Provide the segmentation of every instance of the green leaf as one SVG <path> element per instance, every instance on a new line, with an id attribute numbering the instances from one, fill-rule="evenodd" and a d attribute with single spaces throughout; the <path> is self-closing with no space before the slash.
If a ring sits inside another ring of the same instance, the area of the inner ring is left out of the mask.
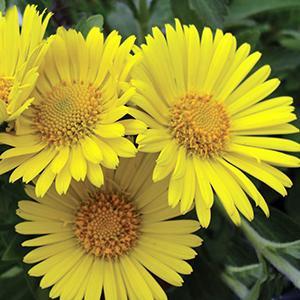
<path id="1" fill-rule="evenodd" d="M 190 0 L 186 1 L 178 0 L 171 0 L 171 5 L 175 16 L 181 18 L 182 22 L 187 24 L 192 23 L 196 25 L 200 29 L 204 26 L 209 26 L 213 28 L 222 28 L 223 26 L 224 17 L 227 13 L 227 1 L 219 0 Z"/>
<path id="2" fill-rule="evenodd" d="M 123 37 L 127 37 L 133 34 L 137 35 L 140 39 L 141 40 L 142 38 L 140 34 L 139 24 L 135 18 L 133 13 L 126 4 L 122 3 L 116 3 L 113 10 L 106 16 L 106 22 L 108 25 L 110 29 L 114 29 L 118 30 Z"/>
<path id="3" fill-rule="evenodd" d="M 169 0 L 158 0 L 160 1 L 155 1 L 152 7 L 151 7 L 149 23 L 149 27 L 157 26 L 162 27 L 164 24 L 172 22 L 174 18 L 171 7 L 171 1 Z"/>
<path id="4" fill-rule="evenodd" d="M 286 76 L 286 73 L 296 69 L 300 64 L 300 56 L 298 52 L 285 49 L 281 47 L 270 47 L 272 48 L 265 49 L 263 52 L 262 61 L 261 59 L 261 64 L 269 64 L 271 67 L 273 76 L 278 76 L 281 78 Z"/>
<path id="5" fill-rule="evenodd" d="M 199 19 L 195 11 L 190 8 L 189 3 L 188 1 L 176 0 L 171 0 L 171 6 L 174 16 L 179 18 L 183 23 L 188 24 L 195 24 L 195 26 L 199 29 L 204 26 L 204 25 L 203 21 Z"/>
<path id="6" fill-rule="evenodd" d="M 0 11 L 3 12 L 4 12 L 6 8 L 6 4 L 5 0 L 0 0 Z"/>
<path id="7" fill-rule="evenodd" d="M 93 15 L 88 18 L 89 19 L 83 20 L 85 19 L 80 20 L 76 26 L 76 29 L 80 31 L 83 35 L 84 36 L 86 36 L 93 27 L 98 27 L 102 32 L 104 20 L 102 15 L 98 14 L 97 15 Z"/>
<path id="8" fill-rule="evenodd" d="M 279 39 L 280 44 L 284 47 L 291 50 L 300 51 L 300 33 L 299 31 L 291 30 L 285 30 L 281 32 L 281 35 Z"/>
<path id="9" fill-rule="evenodd" d="M 259 253 L 280 272 L 286 276 L 296 287 L 300 288 L 300 262 L 298 258 L 300 257 L 300 226 L 286 215 L 275 209 L 271 209 L 271 216 L 269 220 L 267 220 L 257 211 L 255 219 L 251 224 L 243 220 L 241 228 L 248 239 Z"/>
<path id="10" fill-rule="evenodd" d="M 234 0 L 231 4 L 229 9 L 229 13 L 225 20 L 232 22 L 235 20 L 242 19 L 264 12 L 279 9 L 284 9 L 291 8 L 300 7 L 300 0 L 284 0 L 286 1 L 278 0 L 269 0 L 265 1 L 259 0 Z"/>
<path id="11" fill-rule="evenodd" d="M 23 272 L 23 269 L 18 266 L 15 266 L 6 271 L 1 274 L 0 275 L 0 279 L 7 279 L 12 278 L 18 275 Z"/>
<path id="12" fill-rule="evenodd" d="M 1 258 L 1 260 L 6 261 L 17 261 L 21 260 L 22 256 L 24 255 L 24 251 L 21 246 L 23 239 L 22 237 L 18 235 L 13 235 L 8 245 Z"/>
<path id="13" fill-rule="evenodd" d="M 294 187 L 290 191 L 285 202 L 285 207 L 287 211 L 287 212 L 293 220 L 299 224 L 300 224 L 300 203 L 299 199 L 300 191 L 300 184 L 295 184 Z M 295 180 L 299 180 L 300 176 L 300 170 L 298 169 L 294 171 L 295 176 Z M 296 139 L 299 143 L 300 142 L 300 138 L 298 133 L 297 135 L 294 135 L 295 141 Z M 298 124 L 295 125 L 300 125 L 298 122 Z M 298 121 L 299 122 L 299 118 Z"/>
<path id="14" fill-rule="evenodd" d="M 189 0 L 189 3 L 190 7 L 196 14 L 200 20 L 203 20 L 204 24 L 210 26 L 214 28 L 222 28 L 223 26 L 224 18 L 227 13 L 227 1 L 221 0 Z"/>

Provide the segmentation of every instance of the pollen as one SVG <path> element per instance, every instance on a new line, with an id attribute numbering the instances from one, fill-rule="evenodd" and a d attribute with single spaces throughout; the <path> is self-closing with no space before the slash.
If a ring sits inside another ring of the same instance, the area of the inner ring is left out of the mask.
<path id="1" fill-rule="evenodd" d="M 88 135 L 90 135 L 100 117 L 102 110 L 102 102 L 101 91 L 92 86 L 81 83 L 74 82 L 70 84 L 62 83 L 54 87 L 46 96 L 33 106 L 34 112 L 34 125 L 39 132 L 43 141 L 56 146 L 76 144 L 82 138 Z"/>
<path id="2" fill-rule="evenodd" d="M 190 93 L 179 99 L 170 110 L 170 129 L 173 136 L 181 146 L 185 147 L 188 153 L 195 154 L 203 158 L 215 157 L 220 155 L 225 149 L 228 142 L 229 136 L 230 121 L 227 113 L 222 103 L 213 100 L 211 96 L 201 96 L 195 93 Z"/>
<path id="3" fill-rule="evenodd" d="M 105 259 L 115 259 L 129 252 L 137 243 L 139 236 L 139 230 L 141 222 L 141 217 L 139 213 L 132 202 L 128 201 L 125 196 L 112 193 L 107 193 L 99 191 L 90 195 L 90 198 L 82 202 L 75 216 L 75 221 L 74 232 L 80 243 L 86 252 Z"/>
<path id="4" fill-rule="evenodd" d="M 0 77 L 0 99 L 7 104 L 8 104 L 9 100 L 9 96 L 13 86 L 13 79 L 9 78 Z"/>

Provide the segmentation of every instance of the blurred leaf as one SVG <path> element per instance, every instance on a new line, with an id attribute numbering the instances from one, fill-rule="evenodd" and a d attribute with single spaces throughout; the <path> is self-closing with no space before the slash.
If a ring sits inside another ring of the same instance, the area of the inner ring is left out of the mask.
<path id="1" fill-rule="evenodd" d="M 76 26 L 76 29 L 79 31 L 86 37 L 89 32 L 93 27 L 98 27 L 102 32 L 104 20 L 103 17 L 104 16 L 97 14 L 99 15 L 93 15 L 88 18 L 89 19 L 83 20 L 85 19 L 80 20 Z"/>
<path id="2" fill-rule="evenodd" d="M 271 66 L 272 70 L 272 75 L 275 76 L 282 78 L 287 76 L 286 74 L 300 66 L 300 56 L 298 52 L 289 50 L 279 47 L 271 47 L 273 48 L 265 49 L 263 52 L 262 61 L 261 59 L 261 64 L 268 64 Z"/>
<path id="3" fill-rule="evenodd" d="M 24 251 L 21 246 L 21 242 L 24 240 L 18 235 L 14 235 L 9 242 L 7 247 L 1 258 L 1 260 L 6 261 L 16 261 L 20 260 L 24 253 Z"/>
<path id="4" fill-rule="evenodd" d="M 161 27 L 166 23 L 174 22 L 173 21 L 174 18 L 173 13 L 171 7 L 171 1 L 169 0 L 159 0 L 157 1 L 153 1 L 153 5 L 151 7 L 149 23 L 149 29 L 153 26 L 157 26 Z"/>
<path id="5" fill-rule="evenodd" d="M 269 29 L 268 25 L 257 25 L 255 26 L 251 26 L 247 27 L 244 29 L 239 30 L 236 35 L 237 40 L 239 44 L 245 43 L 249 43 L 251 45 L 252 49 L 255 49 L 256 45 L 258 44 L 263 33 L 269 30 Z"/>
<path id="6" fill-rule="evenodd" d="M 224 17 L 227 13 L 227 1 L 221 0 L 189 0 L 189 4 L 191 9 L 196 13 L 200 20 L 203 20 L 204 24 L 210 26 L 214 28 L 222 28 L 223 26 Z"/>
<path id="7" fill-rule="evenodd" d="M 253 15 L 267 11 L 278 9 L 283 9 L 296 7 L 300 7 L 300 0 L 284 0 L 286 1 L 278 0 L 267 0 L 263 1 L 259 0 L 233 0 L 230 6 L 229 13 L 226 19 L 232 22 L 233 20 L 242 19 L 249 17 Z"/>
<path id="8" fill-rule="evenodd" d="M 6 7 L 6 3 L 5 0 L 0 0 L 0 11 L 3 12 L 4 12 Z"/>
<path id="9" fill-rule="evenodd" d="M 190 8 L 189 3 L 188 1 L 176 0 L 171 0 L 171 5 L 173 12 L 174 16 L 179 18 L 183 23 L 188 24 L 195 24 L 195 26 L 199 29 L 204 26 L 204 23 L 198 17 L 195 11 Z"/>
<path id="10" fill-rule="evenodd" d="M 221 278 L 221 273 L 220 269 L 217 265 L 210 262 L 204 257 L 199 255 L 192 263 L 193 273 L 188 276 L 184 277 L 184 284 L 182 287 L 178 288 L 173 287 L 168 290 L 168 299 L 173 300 L 190 300 L 194 299 L 209 300 L 219 299 L 226 300 L 230 300 L 234 299 L 234 295 L 229 288 L 223 281 Z"/>
<path id="11" fill-rule="evenodd" d="M 299 31 L 291 30 L 285 30 L 281 32 L 281 35 L 279 39 L 280 44 L 284 47 L 288 49 L 299 51 L 300 51 L 300 33 Z"/>
<path id="12" fill-rule="evenodd" d="M 29 299 L 27 300 L 32 300 L 32 294 L 28 290 L 26 286 L 26 282 L 22 273 L 21 275 L 14 277 L 12 280 L 11 278 L 3 280 L 0 280 L 0 286 L 6 288 L 0 288 L 0 299 L 19 300 L 24 300 Z"/>
<path id="13" fill-rule="evenodd" d="M 122 3 L 116 3 L 113 9 L 106 17 L 106 21 L 108 24 L 110 28 L 118 30 L 123 37 L 127 37 L 133 34 L 140 36 L 139 25 L 133 14 L 133 13 L 126 4 Z"/>
<path id="14" fill-rule="evenodd" d="M 176 0 L 171 0 L 172 8 L 175 16 L 180 18 L 185 24 L 191 23 L 195 24 L 199 29 L 204 26 L 209 26 L 213 28 L 222 28 L 223 26 L 224 17 L 227 13 L 227 1 L 221 0 L 190 0 L 186 1 Z"/>
<path id="15" fill-rule="evenodd" d="M 300 184 L 295 184 L 294 187 L 290 191 L 285 202 L 285 207 L 287 211 L 287 212 L 293 219 L 293 220 L 299 224 L 300 224 L 300 203 L 299 199 L 300 191 Z M 296 170 L 295 171 L 295 179 L 298 180 L 299 180 L 300 176 L 300 170 L 298 169 Z M 298 133 L 297 136 L 298 142 L 300 142 L 300 138 Z"/>
<path id="16" fill-rule="evenodd" d="M 15 266 L 6 271 L 1 274 L 0 277 L 2 279 L 12 278 L 16 276 L 22 272 L 24 271 L 18 266 Z"/>

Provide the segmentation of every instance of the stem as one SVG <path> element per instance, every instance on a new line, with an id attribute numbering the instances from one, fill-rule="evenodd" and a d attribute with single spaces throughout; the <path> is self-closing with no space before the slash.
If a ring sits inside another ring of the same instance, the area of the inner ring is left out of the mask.
<path id="1" fill-rule="evenodd" d="M 138 19 L 140 27 L 141 33 L 140 31 L 139 41 L 140 43 L 144 41 L 144 38 L 148 32 L 149 13 L 148 4 L 147 5 L 147 0 L 140 0 L 139 3 L 139 12 Z"/>
<path id="2" fill-rule="evenodd" d="M 259 236 L 256 232 L 248 223 L 248 222 L 242 219 L 241 228 L 245 235 L 255 248 L 257 252 L 262 254 L 274 267 L 289 278 L 293 283 L 296 287 L 300 288 L 300 272 L 292 265 L 285 259 L 277 253 L 273 251 L 268 246 L 263 238 Z"/>

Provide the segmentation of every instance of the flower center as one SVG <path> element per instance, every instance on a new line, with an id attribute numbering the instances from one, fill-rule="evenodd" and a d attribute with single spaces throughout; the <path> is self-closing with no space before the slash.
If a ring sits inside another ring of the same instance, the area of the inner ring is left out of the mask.
<path id="1" fill-rule="evenodd" d="M 8 78 L 0 77 L 0 99 L 8 105 L 9 95 L 12 89 L 13 85 L 13 80 L 10 78 Z"/>
<path id="2" fill-rule="evenodd" d="M 99 191 L 90 195 L 90 199 L 83 201 L 76 214 L 74 232 L 80 243 L 87 253 L 91 253 L 98 257 L 109 259 L 113 259 L 127 253 L 136 245 L 139 235 L 139 230 L 141 222 L 141 218 L 133 203 L 128 201 L 123 195 L 112 194 Z"/>
<path id="3" fill-rule="evenodd" d="M 225 148 L 227 144 L 229 136 L 229 131 L 230 123 L 229 118 L 222 104 L 212 100 L 210 96 L 200 96 L 194 93 L 189 93 L 178 101 L 170 110 L 171 115 L 170 128 L 173 137 L 177 140 L 178 144 L 185 147 L 188 152 L 198 155 L 203 158 L 218 156 Z"/>
<path id="4" fill-rule="evenodd" d="M 99 119 L 102 110 L 101 105 L 101 92 L 93 86 L 75 82 L 71 84 L 67 84 L 63 83 L 54 87 L 52 91 L 47 94 L 45 98 L 40 100 L 38 104 L 33 106 L 35 111 L 35 116 L 34 123 L 41 135 L 42 139 L 50 144 L 59 145 L 68 145 L 76 143 L 83 137 L 90 134 Z"/>

